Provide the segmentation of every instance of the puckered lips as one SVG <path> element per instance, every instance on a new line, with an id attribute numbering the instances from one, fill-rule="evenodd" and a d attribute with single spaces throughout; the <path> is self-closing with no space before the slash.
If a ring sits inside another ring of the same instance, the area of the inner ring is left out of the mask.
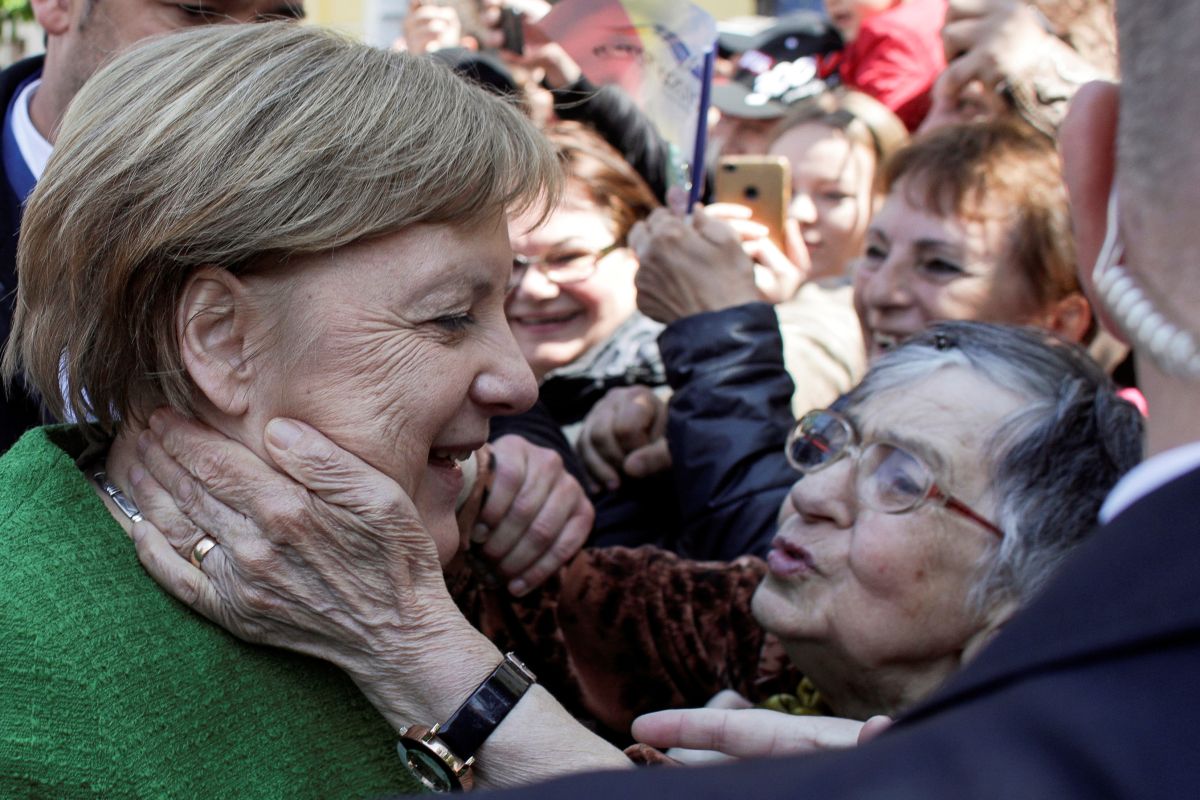
<path id="1" fill-rule="evenodd" d="M 799 544 L 794 533 L 784 529 L 775 537 L 767 557 L 768 566 L 772 574 L 781 578 L 794 578 L 822 574 L 810 552 Z"/>

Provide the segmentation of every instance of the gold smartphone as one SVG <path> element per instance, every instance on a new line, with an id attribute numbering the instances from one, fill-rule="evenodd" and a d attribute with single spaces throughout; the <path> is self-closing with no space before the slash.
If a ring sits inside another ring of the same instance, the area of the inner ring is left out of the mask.
<path id="1" fill-rule="evenodd" d="M 780 249 L 784 249 L 784 225 L 791 199 L 791 183 L 790 166 L 787 158 L 782 156 L 752 156 L 740 155 L 720 158 L 715 178 L 714 197 L 715 202 L 734 203 L 749 207 L 752 213 L 752 220 L 765 226 L 770 232 L 770 237 Z"/>

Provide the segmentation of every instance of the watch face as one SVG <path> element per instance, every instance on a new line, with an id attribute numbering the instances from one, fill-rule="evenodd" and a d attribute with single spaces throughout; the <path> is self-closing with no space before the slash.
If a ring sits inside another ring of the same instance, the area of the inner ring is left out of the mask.
<path id="1" fill-rule="evenodd" d="M 405 764 L 411 773 L 415 776 L 428 788 L 436 792 L 450 792 L 454 788 L 448 778 L 446 765 L 442 763 L 436 758 L 415 746 L 405 746 L 401 744 Z"/>

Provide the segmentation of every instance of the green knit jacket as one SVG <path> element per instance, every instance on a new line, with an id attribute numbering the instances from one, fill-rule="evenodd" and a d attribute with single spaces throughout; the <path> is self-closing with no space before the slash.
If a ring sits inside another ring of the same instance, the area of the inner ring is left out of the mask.
<path id="1" fill-rule="evenodd" d="M 363 798 L 416 790 L 395 753 L 396 734 L 343 673 L 326 663 L 276 650 L 244 644 L 172 599 L 143 572 L 132 544 L 74 462 L 86 448 L 82 436 L 68 427 L 31 430 L 0 461 L 0 797 L 132 797 Z"/>

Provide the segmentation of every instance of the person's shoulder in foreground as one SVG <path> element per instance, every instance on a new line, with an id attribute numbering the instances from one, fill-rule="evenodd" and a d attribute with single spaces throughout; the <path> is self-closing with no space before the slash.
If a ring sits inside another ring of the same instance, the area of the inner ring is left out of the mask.
<path id="1" fill-rule="evenodd" d="M 0 461 L 0 773 L 0 797 L 311 796 L 368 796 L 414 788 L 395 757 L 393 732 L 342 673 L 320 662 L 265 648 L 248 649 L 169 598 L 144 574 L 126 535 L 108 513 L 76 462 L 86 449 L 86 440 L 70 427 L 30 430 Z"/>

